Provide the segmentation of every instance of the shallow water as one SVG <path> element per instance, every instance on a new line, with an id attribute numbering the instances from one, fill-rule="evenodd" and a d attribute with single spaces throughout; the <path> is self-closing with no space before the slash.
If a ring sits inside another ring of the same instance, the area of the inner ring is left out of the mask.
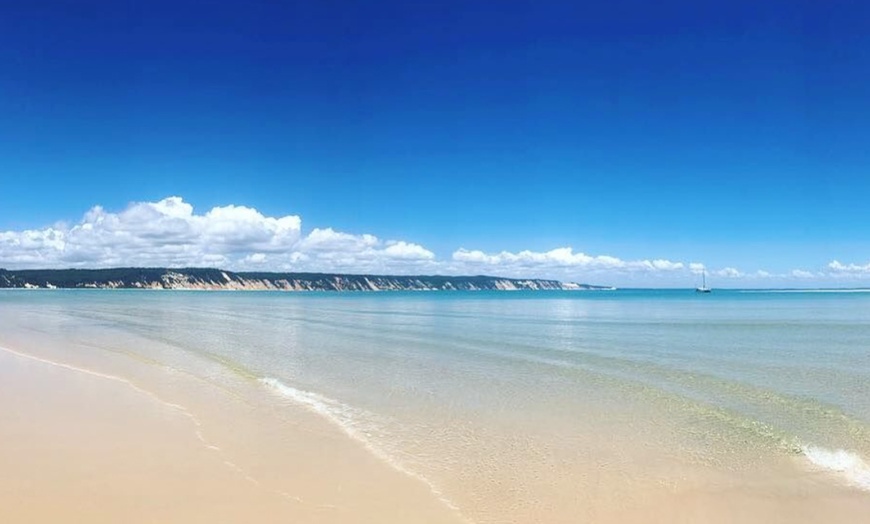
<path id="1" fill-rule="evenodd" d="M 430 488 L 432 493 L 476 522 L 567 522 L 645 506 L 653 498 L 745 488 L 770 494 L 775 515 L 777 497 L 837 490 L 870 498 L 870 293 L 795 293 L 718 291 L 706 296 L 689 291 L 356 293 L 70 291 L 0 291 L 0 332 L 38 331 L 69 351 L 120 352 L 140 361 L 190 373 L 225 389 L 240 381 L 258 382 L 267 398 L 318 414 L 375 456 Z"/>

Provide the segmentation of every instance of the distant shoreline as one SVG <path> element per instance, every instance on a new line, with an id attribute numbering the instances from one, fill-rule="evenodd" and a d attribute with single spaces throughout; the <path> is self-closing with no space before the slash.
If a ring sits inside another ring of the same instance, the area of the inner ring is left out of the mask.
<path id="1" fill-rule="evenodd" d="M 504 291 L 527 290 L 611 290 L 616 288 L 547 279 L 526 279 L 479 275 L 474 276 L 418 275 L 387 275 L 287 272 L 235 272 L 214 268 L 106 268 L 102 269 L 64 269 L 0 270 L 0 289 L 139 289 L 162 290 L 237 290 L 292 291 L 466 291 L 495 290 Z"/>

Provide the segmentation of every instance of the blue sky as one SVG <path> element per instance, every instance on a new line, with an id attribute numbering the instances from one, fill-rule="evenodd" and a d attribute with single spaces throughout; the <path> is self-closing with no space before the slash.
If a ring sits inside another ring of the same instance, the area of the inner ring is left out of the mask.
<path id="1" fill-rule="evenodd" d="M 870 276 L 868 211 L 870 154 L 870 8 L 863 2 L 317 2 L 148 2 L 21 2 L 0 7 L 0 232 L 0 267 L 207 263 L 240 267 L 274 268 L 497 273 L 643 285 L 693 285 L 691 263 L 702 264 L 725 285 L 852 285 Z M 263 220 L 239 215 L 250 236 L 277 234 L 269 219 L 299 217 L 298 232 L 268 244 L 252 240 L 226 224 L 214 231 L 203 224 L 210 209 L 253 209 Z M 163 200 L 173 195 L 193 206 L 185 223 L 186 256 L 162 251 Z M 114 220 L 114 228 L 86 240 L 79 233 L 94 205 Z M 136 222 L 146 207 L 159 225 L 144 232 L 117 229 Z M 551 250 L 569 247 L 594 259 L 566 257 Z M 393 258 L 382 253 L 398 243 L 414 247 Z M 658 260 L 683 266 L 664 270 L 640 263 Z"/>

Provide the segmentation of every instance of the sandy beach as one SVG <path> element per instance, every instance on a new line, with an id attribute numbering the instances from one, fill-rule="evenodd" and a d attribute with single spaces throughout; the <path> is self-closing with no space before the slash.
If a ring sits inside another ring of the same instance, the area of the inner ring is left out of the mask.
<path id="1" fill-rule="evenodd" d="M 300 409 L 283 414 L 238 395 L 142 366 L 134 380 L 109 372 L 3 346 L 0 350 L 0 403 L 4 418 L 0 430 L 0 520 L 7 522 L 246 522 L 255 517 L 260 522 L 363 523 L 451 523 L 472 522 L 420 480 L 399 472 L 320 418 Z M 862 522 L 869 507 L 867 497 L 818 483 L 795 482 L 774 490 L 758 485 L 735 486 L 720 492 L 675 492 L 665 487 L 657 489 L 599 474 L 592 492 L 565 493 L 565 508 L 575 508 L 583 501 L 582 522 L 818 522 L 836 514 L 836 522 Z M 575 517 L 551 505 L 541 507 L 534 522 L 572 522 Z M 500 500 L 479 502 L 502 507 L 504 512 L 482 522 L 509 522 L 512 499 L 503 493 L 492 494 Z M 112 365 L 108 357 L 101 368 Z"/>
<path id="2" fill-rule="evenodd" d="M 0 351 L 0 401 L 2 420 L 0 435 L 0 522 L 251 522 L 420 522 L 462 522 L 455 512 L 439 501 L 424 485 L 387 466 L 320 419 L 301 410 L 286 418 L 254 406 L 238 395 L 199 386 L 188 378 L 185 391 L 172 377 L 151 371 L 132 379 L 62 361 L 29 354 L 4 346 Z M 144 386 L 145 374 L 156 381 Z"/>

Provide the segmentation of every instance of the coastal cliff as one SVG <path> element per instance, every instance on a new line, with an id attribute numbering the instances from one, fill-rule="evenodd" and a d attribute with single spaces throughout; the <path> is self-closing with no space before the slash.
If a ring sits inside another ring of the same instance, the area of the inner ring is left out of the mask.
<path id="1" fill-rule="evenodd" d="M 210 268 L 112 268 L 107 269 L 15 270 L 0 269 L 0 288 L 48 288 L 157 289 L 248 290 L 318 291 L 455 290 L 577 290 L 610 289 L 605 287 L 541 279 L 519 279 L 485 276 L 398 276 L 307 273 L 236 272 Z"/>

